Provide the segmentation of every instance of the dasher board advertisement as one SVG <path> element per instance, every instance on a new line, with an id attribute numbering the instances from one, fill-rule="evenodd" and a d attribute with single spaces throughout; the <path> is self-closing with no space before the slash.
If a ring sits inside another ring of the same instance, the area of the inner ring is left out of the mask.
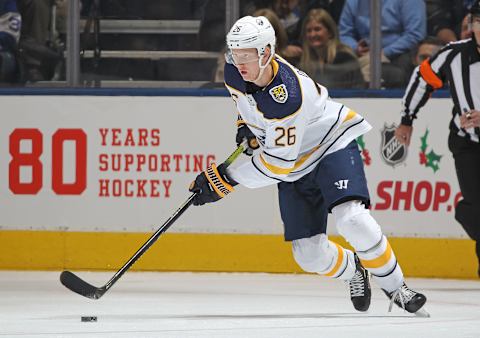
<path id="1" fill-rule="evenodd" d="M 197 174 L 213 162 L 219 163 L 235 149 L 236 115 L 233 102 L 228 97 L 210 97 L 6 96 L 1 98 L 2 110 L 0 117 L 0 224 L 2 229 L 141 232 L 154 230 L 189 196 L 188 187 Z M 465 237 L 465 233 L 454 219 L 454 205 L 460 198 L 453 161 L 447 145 L 448 129 L 451 107 L 450 99 L 431 99 L 415 121 L 412 143 L 408 149 L 400 145 L 392 135 L 399 121 L 400 99 L 338 99 L 366 118 L 374 128 L 357 140 L 365 166 L 371 197 L 371 211 L 386 233 L 398 236 L 441 237 Z M 170 231 L 186 232 L 276 234 L 284 232 L 278 208 L 276 186 L 253 190 L 240 187 L 226 198 L 214 204 L 189 209 Z M 336 233 L 331 221 L 328 232 Z"/>

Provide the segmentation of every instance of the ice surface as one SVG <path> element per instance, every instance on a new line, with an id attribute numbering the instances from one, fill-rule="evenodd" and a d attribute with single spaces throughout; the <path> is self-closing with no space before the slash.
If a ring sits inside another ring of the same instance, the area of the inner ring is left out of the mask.
<path id="1" fill-rule="evenodd" d="M 419 318 L 395 308 L 388 314 L 388 300 L 378 287 L 374 285 L 372 304 L 368 313 L 359 313 L 354 310 L 348 298 L 347 289 L 343 282 L 313 275 L 202 273 L 147 273 L 129 272 L 106 294 L 99 300 L 90 300 L 73 293 L 61 285 L 58 279 L 60 272 L 14 272 L 0 271 L 0 337 L 24 337 L 47 338 L 83 337 L 94 338 L 118 337 L 123 338 L 175 337 L 282 338 L 344 337 L 355 338 L 390 337 L 436 337 L 480 337 L 480 281 L 439 280 L 431 279 L 407 279 L 408 286 L 425 293 L 428 298 L 426 307 L 432 318 Z M 103 285 L 114 273 L 77 272 L 79 276 L 97 286 Z M 98 316 L 98 322 L 81 322 L 81 316 Z"/>

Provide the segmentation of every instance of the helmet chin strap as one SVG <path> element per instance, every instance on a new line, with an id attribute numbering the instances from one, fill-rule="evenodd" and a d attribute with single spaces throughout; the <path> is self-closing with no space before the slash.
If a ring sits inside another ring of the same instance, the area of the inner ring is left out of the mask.
<path id="1" fill-rule="evenodd" d="M 270 63 L 273 57 L 273 50 L 271 50 L 270 53 L 270 55 L 265 65 L 262 65 L 262 56 L 260 56 L 258 61 L 259 67 L 260 68 L 259 73 L 257 77 L 254 81 L 251 81 L 254 83 L 260 80 L 266 68 Z"/>

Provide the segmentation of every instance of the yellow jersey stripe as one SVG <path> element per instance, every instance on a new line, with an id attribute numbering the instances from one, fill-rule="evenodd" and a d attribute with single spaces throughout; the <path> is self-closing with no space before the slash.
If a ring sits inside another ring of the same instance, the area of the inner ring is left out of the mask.
<path id="1" fill-rule="evenodd" d="M 374 259 L 370 260 L 365 260 L 361 259 L 361 262 L 364 267 L 368 269 L 369 268 L 378 268 L 382 267 L 388 263 L 392 255 L 392 249 L 389 242 L 387 240 L 387 245 L 385 250 L 384 253 L 380 256 Z"/>
<path id="2" fill-rule="evenodd" d="M 347 113 L 347 114 L 345 118 L 342 123 L 347 122 L 349 120 L 350 120 L 356 116 L 358 114 L 355 111 L 351 110 Z"/>
<path id="3" fill-rule="evenodd" d="M 272 83 L 275 78 L 277 74 L 279 69 L 279 65 L 277 61 L 275 59 L 276 54 L 275 54 L 270 63 L 272 66 L 273 70 L 273 74 L 272 78 L 264 88 L 265 88 Z"/>
<path id="4" fill-rule="evenodd" d="M 313 153 L 319 149 L 320 145 L 314 147 L 311 151 L 304 155 L 298 160 L 297 160 L 292 168 L 285 168 L 279 167 L 269 163 L 264 159 L 263 154 L 260 154 L 260 159 L 263 165 L 270 171 L 275 174 L 288 174 L 294 170 L 298 169 L 309 157 L 313 155 Z"/>
<path id="5" fill-rule="evenodd" d="M 263 165 L 271 172 L 278 175 L 287 175 L 296 167 L 288 168 L 279 167 L 269 163 L 264 159 L 263 154 L 262 155 L 261 153 L 259 157 Z"/>

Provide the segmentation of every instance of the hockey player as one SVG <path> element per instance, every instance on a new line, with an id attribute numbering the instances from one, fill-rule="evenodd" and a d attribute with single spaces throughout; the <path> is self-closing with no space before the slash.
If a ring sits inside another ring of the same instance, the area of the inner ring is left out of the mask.
<path id="1" fill-rule="evenodd" d="M 329 99 L 328 90 L 275 54 L 275 33 L 269 21 L 264 17 L 247 16 L 240 19 L 234 24 L 227 36 L 227 63 L 225 67 L 225 82 L 238 111 L 238 121 L 237 144 L 244 139 L 249 139 L 251 159 L 233 168 L 213 165 L 199 175 L 191 185 L 189 191 L 198 192 L 192 203 L 199 205 L 216 201 L 233 191 L 235 185 L 240 184 L 250 188 L 258 188 L 273 184 L 278 184 L 280 209 L 285 231 L 285 240 L 292 241 L 293 254 L 296 261 L 305 271 L 312 272 L 346 281 L 349 285 L 351 301 L 357 311 L 368 311 L 371 295 L 368 268 L 380 286 L 391 300 L 409 312 L 415 313 L 425 304 L 426 296 L 412 290 L 405 285 L 402 271 L 387 239 L 368 210 L 369 196 L 362 161 L 355 138 L 367 132 L 371 127 L 364 118 L 344 105 Z M 326 234 L 327 213 L 332 214 L 339 232 L 355 248 L 356 254 L 329 240 Z M 260 150 L 251 149 L 259 146 Z"/>
<path id="2" fill-rule="evenodd" d="M 478 274 L 480 278 L 480 132 L 480 10 L 480 1 L 476 0 L 470 9 L 469 22 L 472 32 L 472 38 L 450 43 L 429 59 L 425 60 L 413 73 L 402 102 L 401 125 L 397 128 L 395 135 L 402 144 L 409 145 L 413 130 L 413 121 L 420 109 L 427 101 L 434 90 L 442 88 L 445 82 L 449 83 L 449 88 L 454 105 L 452 111 L 452 117 L 449 127 L 450 131 L 448 143 L 454 159 L 457 176 L 461 192 L 463 197 L 455 207 L 455 218 L 462 226 L 466 232 L 476 243 L 476 252 L 479 264 Z"/>

